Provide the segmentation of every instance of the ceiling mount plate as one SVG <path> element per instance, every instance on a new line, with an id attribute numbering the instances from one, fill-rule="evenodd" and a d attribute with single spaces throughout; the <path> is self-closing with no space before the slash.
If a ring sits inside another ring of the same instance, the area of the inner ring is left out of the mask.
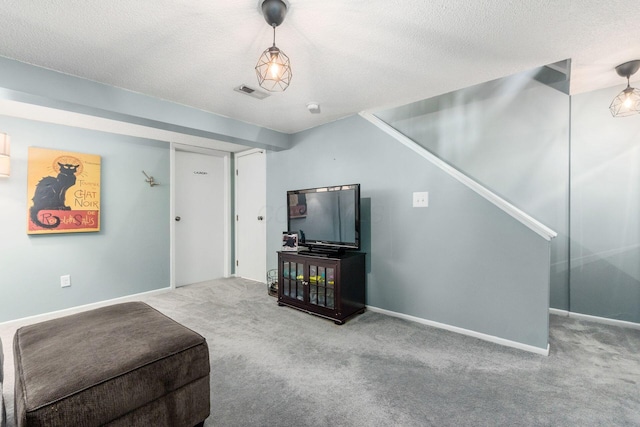
<path id="1" fill-rule="evenodd" d="M 615 68 L 617 73 L 622 77 L 629 77 L 637 72 L 640 68 L 640 60 L 633 60 L 619 65 Z"/>
<path id="2" fill-rule="evenodd" d="M 280 0 L 264 0 L 261 5 L 261 10 L 264 17 L 266 21 L 270 26 L 275 27 L 279 26 L 283 22 L 287 12 L 288 8 L 284 1 Z"/>

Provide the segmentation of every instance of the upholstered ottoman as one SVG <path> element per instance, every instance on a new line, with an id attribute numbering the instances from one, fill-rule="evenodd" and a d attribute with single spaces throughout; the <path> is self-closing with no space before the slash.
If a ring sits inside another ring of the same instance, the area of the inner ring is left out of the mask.
<path id="1" fill-rule="evenodd" d="M 141 302 L 133 302 L 114 305 L 24 327 L 17 330 L 14 340 L 15 384 L 15 414 L 17 426 L 154 426 L 189 427 L 203 423 L 210 413 L 209 358 L 207 343 L 203 337 Z"/>

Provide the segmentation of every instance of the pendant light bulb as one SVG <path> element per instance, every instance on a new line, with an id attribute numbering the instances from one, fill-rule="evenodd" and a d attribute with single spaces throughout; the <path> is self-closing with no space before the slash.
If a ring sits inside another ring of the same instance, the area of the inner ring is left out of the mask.
<path id="1" fill-rule="evenodd" d="M 277 79 L 280 73 L 280 68 L 278 64 L 276 63 L 272 63 L 269 68 L 270 70 L 270 74 L 272 78 L 273 79 Z"/>
<path id="2" fill-rule="evenodd" d="M 270 58 L 269 71 L 272 78 L 275 79 L 279 78 L 281 69 L 282 68 L 279 63 L 279 53 L 277 52 L 270 52 Z"/>
<path id="3" fill-rule="evenodd" d="M 629 91 L 630 90 L 625 90 L 625 100 L 623 104 L 625 108 L 630 109 L 633 103 L 632 96 L 631 97 L 633 89 L 629 86 L 628 85 L 627 89 L 632 89 Z"/>

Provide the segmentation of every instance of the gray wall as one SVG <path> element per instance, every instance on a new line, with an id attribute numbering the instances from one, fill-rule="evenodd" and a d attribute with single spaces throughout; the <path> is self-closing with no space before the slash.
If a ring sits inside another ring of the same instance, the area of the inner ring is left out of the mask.
<path id="1" fill-rule="evenodd" d="M 633 322 L 640 324 L 640 115 L 622 118 L 613 118 L 607 108 L 612 100 L 626 85 L 572 96 L 571 147 L 571 240 L 570 309 L 575 312 Z"/>
<path id="2" fill-rule="evenodd" d="M 356 183 L 361 183 L 363 252 L 367 252 L 367 305 L 451 325 L 546 349 L 548 334 L 549 266 L 549 243 L 533 232 L 479 196 L 360 117 L 355 116 L 294 135 L 293 149 L 267 154 L 268 268 L 277 268 L 276 252 L 280 246 L 281 233 L 286 229 L 286 190 Z M 412 208 L 413 191 L 428 191 L 430 206 L 426 208 Z M 291 173 L 291 165 L 296 165 L 295 173 Z"/>
<path id="3" fill-rule="evenodd" d="M 170 242 L 169 227 L 169 143 L 43 123 L 52 119 L 43 111 L 42 122 L 0 116 L 0 132 L 10 133 L 12 140 L 12 177 L 0 180 L 0 270 L 0 322 L 17 318 L 162 288 L 169 287 Z M 187 136 L 197 136 L 276 150 L 290 147 L 290 135 L 285 134 L 147 96 L 0 57 L 0 98 L 131 123 L 180 133 L 180 142 L 194 141 Z M 28 237 L 26 233 L 26 152 L 29 145 L 102 155 L 102 232 L 96 233 Z M 162 185 L 152 189 L 144 182 L 143 169 L 152 174 Z M 60 289 L 59 276 L 71 273 L 72 288 Z M 75 117 L 79 127 L 91 126 Z"/>
<path id="4" fill-rule="evenodd" d="M 539 81 L 547 69 L 543 67 L 482 84 L 402 107 L 375 114 L 431 152 L 558 233 L 551 243 L 551 307 L 567 310 L 569 306 L 569 276 L 568 272 L 569 244 L 569 145 L 570 99 L 568 95 Z"/>
<path id="5" fill-rule="evenodd" d="M 10 134 L 12 172 L 10 178 L 0 178 L 0 322 L 162 288 L 169 287 L 169 151 L 167 143 L 0 116 L 0 131 Z M 27 197 L 27 149 L 31 146 L 96 154 L 102 156 L 101 187 L 101 231 L 96 233 L 82 233 L 47 235 L 26 235 L 26 210 L 30 201 Z M 148 171 L 162 185 L 150 188 L 140 170 Z M 71 274 L 72 287 L 60 288 L 60 275 Z"/>

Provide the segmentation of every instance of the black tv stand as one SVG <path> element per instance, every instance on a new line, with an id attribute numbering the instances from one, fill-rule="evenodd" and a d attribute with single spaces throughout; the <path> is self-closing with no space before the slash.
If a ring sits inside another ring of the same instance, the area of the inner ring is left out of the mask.
<path id="1" fill-rule="evenodd" d="M 336 250 L 333 254 L 318 255 L 314 252 L 302 251 L 300 252 L 278 252 L 278 304 L 287 306 L 332 320 L 337 324 L 343 324 L 347 318 L 365 310 L 365 253 L 346 251 L 339 257 Z"/>

